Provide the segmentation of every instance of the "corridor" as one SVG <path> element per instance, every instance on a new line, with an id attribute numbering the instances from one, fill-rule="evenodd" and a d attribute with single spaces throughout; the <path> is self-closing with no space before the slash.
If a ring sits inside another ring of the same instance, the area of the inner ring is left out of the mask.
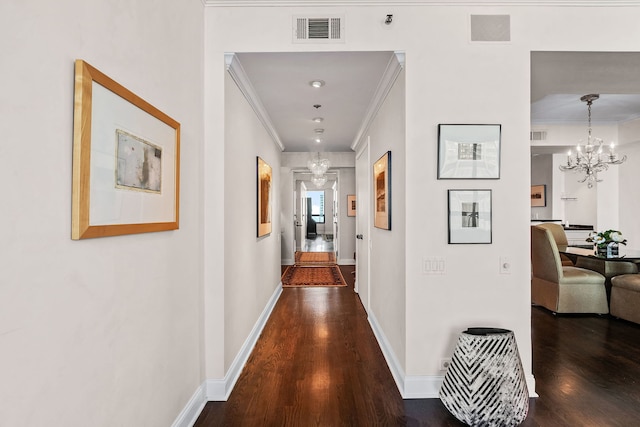
<path id="1" fill-rule="evenodd" d="M 315 238 L 306 238 L 303 243 L 302 252 L 333 252 L 334 250 L 333 235 L 316 235 Z"/>
<path id="2" fill-rule="evenodd" d="M 443 427 L 464 425 L 450 415 L 439 399 L 402 399 L 367 320 L 367 316 L 353 287 L 353 266 L 340 266 L 348 287 L 320 288 L 285 288 L 228 401 L 207 403 L 194 427 L 241 426 L 305 427 L 310 426 L 424 426 Z M 532 308 L 534 367 L 538 397 L 530 400 L 529 414 L 522 426 L 634 426 L 640 418 L 640 391 L 636 379 L 640 377 L 640 326 L 606 316 L 556 316 L 541 308 Z"/>

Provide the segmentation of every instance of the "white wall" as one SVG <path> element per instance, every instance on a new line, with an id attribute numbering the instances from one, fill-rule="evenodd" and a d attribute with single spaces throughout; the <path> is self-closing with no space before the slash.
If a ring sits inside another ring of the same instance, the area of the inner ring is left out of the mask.
<path id="1" fill-rule="evenodd" d="M 531 375 L 529 223 L 530 219 L 530 161 L 528 141 L 530 126 L 530 54 L 532 50 L 640 51 L 640 28 L 636 25 L 640 9 L 632 7 L 600 8 L 529 6 L 396 6 L 372 6 L 240 8 L 212 7 L 205 12 L 211 49 L 207 52 L 208 62 L 220 52 L 403 50 L 406 54 L 406 146 L 404 174 L 406 178 L 406 260 L 402 266 L 372 263 L 372 275 L 406 275 L 404 282 L 395 284 L 406 291 L 406 375 L 418 381 L 424 377 L 433 384 L 420 384 L 421 393 L 433 394 L 441 374 L 439 360 L 451 354 L 460 331 L 470 326 L 485 325 L 508 328 L 515 331 L 525 370 Z M 437 123 L 502 123 L 501 179 L 493 181 L 449 181 L 436 179 Z M 493 243 L 489 245 L 448 245 L 446 194 L 452 188 L 491 188 L 493 197 Z M 347 23 L 345 44 L 292 44 L 291 39 L 292 16 L 301 13 L 344 14 Z M 511 15 L 511 41 L 506 43 L 470 43 L 469 38 L 469 13 Z M 445 261 L 445 275 L 422 275 L 422 259 L 429 256 L 441 256 Z M 220 94 L 220 81 L 214 74 L 206 73 L 212 98 Z M 500 256 L 511 256 L 511 274 L 499 274 Z M 215 108 L 204 111 L 211 121 L 222 120 L 223 112 Z M 387 13 L 394 13 L 394 24 L 386 26 L 382 22 Z M 584 23 L 596 23 L 585 34 Z M 390 336 L 398 327 L 386 325 Z M 402 219 L 395 218 L 393 227 L 399 227 Z M 380 154 L 372 150 L 372 158 Z"/>
<path id="2" fill-rule="evenodd" d="M 389 344 L 394 357 L 404 366 L 406 351 L 406 309 L 405 248 L 406 241 L 405 202 L 406 159 L 405 142 L 405 73 L 401 71 L 369 129 L 368 136 L 370 143 L 371 162 L 369 166 L 368 176 L 373 177 L 373 164 L 388 151 L 391 151 L 391 231 L 372 227 L 369 233 L 371 237 L 371 247 L 370 260 L 372 273 L 369 277 L 369 287 L 370 301 L 369 314 L 374 320 Z M 370 194 L 370 200 L 375 201 L 375 194 Z M 373 210 L 371 205 L 371 214 L 373 218 Z"/>
<path id="3" fill-rule="evenodd" d="M 338 262 L 341 264 L 355 264 L 354 254 L 356 249 L 356 230 L 355 217 L 351 217 L 347 216 L 348 211 L 347 198 L 348 195 L 355 195 L 355 168 L 341 168 L 339 176 L 338 197 L 339 239 L 338 240 Z"/>
<path id="4" fill-rule="evenodd" d="M 225 116 L 224 163 L 225 168 L 224 179 L 225 184 L 223 209 L 225 213 L 224 286 L 224 370 L 228 371 L 271 297 L 279 284 L 281 275 L 280 240 L 280 216 L 281 206 L 280 187 L 280 151 L 272 141 L 256 115 L 230 76 L 225 74 L 225 103 L 227 111 L 234 112 Z M 257 238 L 256 155 L 260 157 L 273 168 L 272 194 L 272 232 L 268 235 Z"/>
<path id="5" fill-rule="evenodd" d="M 0 3 L 0 48 L 3 53 L 0 106 L 3 141 L 0 145 L 0 177 L 4 184 L 0 218 L 0 426 L 170 426 L 202 381 L 201 302 L 201 164 L 203 129 L 203 7 L 201 1 L 102 1 L 26 2 L 9 0 Z M 180 229 L 175 231 L 71 241 L 71 187 L 75 59 L 83 59 L 181 123 L 181 156 Z"/>
<path id="6" fill-rule="evenodd" d="M 627 162 L 619 166 L 619 198 L 620 202 L 619 217 L 619 229 L 628 241 L 627 245 L 627 249 L 640 250 L 640 221 L 638 221 L 638 212 L 640 212 L 640 197 L 638 197 L 638 184 L 640 181 L 640 148 L 640 143 L 632 143 L 624 146 L 624 152 L 628 155 L 629 159 Z"/>
<path id="7" fill-rule="evenodd" d="M 329 152 L 322 155 L 331 161 L 331 172 L 335 172 L 338 177 L 338 189 L 340 198 L 338 202 L 339 211 L 339 221 L 338 236 L 334 236 L 334 240 L 338 245 L 338 264 L 354 264 L 353 255 L 355 248 L 355 218 L 346 216 L 346 194 L 355 194 L 355 152 Z M 283 175 L 281 179 L 292 180 L 296 175 L 295 171 L 302 171 L 307 170 L 307 162 L 311 153 L 301 152 L 282 152 L 281 157 Z M 284 229 L 283 239 L 292 239 L 293 233 L 293 226 L 290 220 L 293 216 L 294 212 L 299 210 L 299 206 L 289 206 L 288 198 L 292 198 L 293 184 L 282 183 L 282 200 L 283 211 L 281 217 L 287 221 L 281 225 Z M 291 244 L 283 244 L 282 254 L 283 262 L 293 262 L 289 253 Z M 324 226 L 325 233 L 332 233 L 332 224 L 328 222 Z M 331 197 L 331 183 L 327 183 L 324 187 L 327 192 L 327 197 Z M 309 182 L 306 187 L 312 190 L 316 187 Z M 299 175 L 300 179 L 305 175 Z M 329 215 L 326 220 L 330 221 Z M 332 205 L 327 207 L 332 209 Z"/>
<path id="8" fill-rule="evenodd" d="M 551 154 L 531 156 L 531 185 L 545 185 L 546 195 L 546 206 L 542 207 L 531 207 L 531 219 L 562 219 L 553 217 L 554 194 L 552 178 L 554 173 Z"/>
<path id="9" fill-rule="evenodd" d="M 280 168 L 280 191 L 281 199 L 280 203 L 281 209 L 280 214 L 281 252 L 282 265 L 292 265 L 294 262 L 293 255 L 295 251 L 295 228 L 293 215 L 295 211 L 294 194 L 294 188 L 293 171 L 289 168 L 284 166 Z"/>

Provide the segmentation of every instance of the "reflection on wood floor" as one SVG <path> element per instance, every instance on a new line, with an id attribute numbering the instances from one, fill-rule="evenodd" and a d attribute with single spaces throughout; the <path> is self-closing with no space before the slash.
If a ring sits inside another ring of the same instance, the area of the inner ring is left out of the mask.
<path id="1" fill-rule="evenodd" d="M 464 427 L 447 410 L 439 399 L 402 399 L 367 319 L 367 314 L 353 288 L 352 266 L 339 266 L 348 286 L 328 288 L 288 288 L 284 289 L 227 402 L 208 402 L 193 427 L 240 426 L 273 426 L 284 427 L 315 426 Z M 535 307 L 531 309 L 532 331 L 533 372 L 539 397 L 530 400 L 529 415 L 520 427 L 621 427 L 636 426 L 640 417 L 640 326 L 608 316 L 576 315 L 555 316 L 543 308 Z"/>
<path id="2" fill-rule="evenodd" d="M 301 251 L 305 252 L 334 252 L 333 236 L 325 234 L 326 235 L 317 235 L 314 240 L 313 238 L 304 240 Z"/>

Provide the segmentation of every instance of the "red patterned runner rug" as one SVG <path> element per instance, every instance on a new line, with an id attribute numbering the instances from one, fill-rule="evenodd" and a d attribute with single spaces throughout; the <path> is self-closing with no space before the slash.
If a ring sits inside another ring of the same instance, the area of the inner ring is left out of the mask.
<path id="1" fill-rule="evenodd" d="M 295 254 L 295 266 L 302 266 L 307 265 L 314 266 L 318 265 L 329 266 L 336 264 L 335 254 L 332 252 L 301 252 L 297 251 Z"/>
<path id="2" fill-rule="evenodd" d="M 346 286 L 346 283 L 340 271 L 339 266 L 321 266 L 317 267 L 301 266 L 291 266 L 286 269 L 282 277 L 282 287 L 327 287 Z"/>

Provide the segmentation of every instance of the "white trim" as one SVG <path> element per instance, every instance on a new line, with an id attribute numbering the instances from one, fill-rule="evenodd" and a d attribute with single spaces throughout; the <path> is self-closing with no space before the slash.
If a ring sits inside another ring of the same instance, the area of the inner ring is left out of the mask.
<path id="1" fill-rule="evenodd" d="M 285 148 L 279 136 L 273 125 L 272 121 L 244 70 L 237 56 L 233 53 L 225 53 L 225 62 L 227 70 L 238 87 L 256 114 L 258 118 L 265 128 L 270 137 L 276 146 L 283 152 Z"/>
<path id="2" fill-rule="evenodd" d="M 338 265 L 355 265 L 356 261 L 355 259 L 339 259 L 338 261 Z"/>
<path id="3" fill-rule="evenodd" d="M 205 385 L 204 383 L 197 388 L 194 394 L 173 423 L 171 427 L 192 427 L 196 422 L 206 403 L 205 392 Z"/>
<path id="4" fill-rule="evenodd" d="M 536 385 L 535 378 L 532 373 L 525 376 L 530 397 L 539 397 L 535 390 L 536 390 Z"/>
<path id="5" fill-rule="evenodd" d="M 283 264 L 281 265 L 293 265 L 295 264 L 295 260 L 293 259 L 282 259 L 281 263 Z"/>
<path id="6" fill-rule="evenodd" d="M 435 375 L 433 376 L 407 376 L 405 379 L 405 388 L 404 393 L 402 393 L 403 398 L 407 399 L 428 398 L 439 398 L 439 391 L 444 380 L 444 375 Z"/>
<path id="7" fill-rule="evenodd" d="M 386 338 L 373 314 L 369 314 L 369 322 L 394 379 L 403 399 L 416 399 L 439 398 L 439 391 L 444 380 L 444 375 L 424 376 L 406 376 L 390 344 Z M 530 397 L 539 397 L 535 391 L 535 377 L 530 374 L 525 376 Z"/>
<path id="8" fill-rule="evenodd" d="M 401 394 L 404 399 L 416 399 L 439 398 L 439 391 L 444 380 L 444 375 L 439 375 L 437 376 L 408 376 L 404 378 L 405 390 Z M 526 375 L 525 377 L 530 397 L 539 397 L 535 391 L 535 380 L 533 375 Z"/>
<path id="9" fill-rule="evenodd" d="M 226 401 L 230 392 L 227 394 L 226 390 L 227 376 L 223 379 L 206 379 L 205 384 L 206 397 L 207 401 Z"/>
<path id="10" fill-rule="evenodd" d="M 217 379 L 206 379 L 206 397 L 208 401 L 226 401 L 234 387 L 270 315 L 278 299 L 282 292 L 282 283 L 280 282 L 258 319 L 253 328 L 231 365 L 223 380 Z"/>
<path id="11" fill-rule="evenodd" d="M 379 325 L 374 315 L 370 312 L 368 319 L 379 345 L 398 388 L 403 398 L 404 398 L 405 380 L 405 373 L 394 352 L 390 344 Z"/>
<path id="12" fill-rule="evenodd" d="M 463 6 L 477 7 L 490 6 L 521 6 L 532 7 L 536 6 L 569 7 L 627 7 L 640 6 L 640 1 L 636 0 L 203 0 L 205 7 L 316 7 L 379 6 L 452 6 L 456 7 Z"/>
<path id="13" fill-rule="evenodd" d="M 351 145 L 351 149 L 357 152 L 364 141 L 363 137 L 366 133 L 373 122 L 384 101 L 392 88 L 405 63 L 405 52 L 396 52 L 390 59 L 386 69 L 380 81 L 360 127 Z"/>

